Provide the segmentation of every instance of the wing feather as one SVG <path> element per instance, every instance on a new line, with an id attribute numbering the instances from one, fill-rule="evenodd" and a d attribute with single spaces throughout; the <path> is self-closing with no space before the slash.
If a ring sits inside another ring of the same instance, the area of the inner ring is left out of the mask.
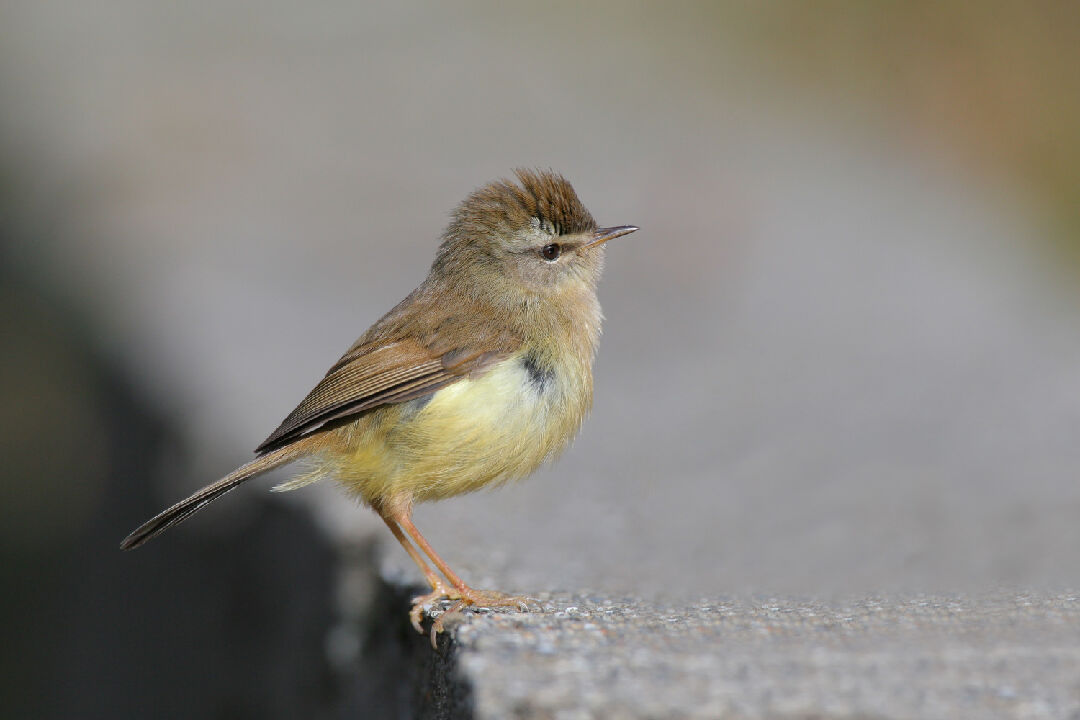
<path id="1" fill-rule="evenodd" d="M 324 426 L 332 421 L 383 405 L 403 402 L 430 394 L 468 375 L 479 372 L 509 353 L 497 350 L 455 350 L 436 355 L 416 341 L 407 339 L 388 343 L 352 347 L 281 424 L 255 451 L 261 454 L 282 447 Z"/>

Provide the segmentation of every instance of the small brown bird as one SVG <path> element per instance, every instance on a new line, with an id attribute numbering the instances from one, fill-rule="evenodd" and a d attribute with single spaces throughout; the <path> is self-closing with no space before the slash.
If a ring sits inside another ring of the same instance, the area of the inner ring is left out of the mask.
<path id="1" fill-rule="evenodd" d="M 603 319 L 595 291 L 603 266 L 605 242 L 638 230 L 632 225 L 600 228 L 565 179 L 553 172 L 518 170 L 517 181 L 496 181 L 473 192 L 454 212 L 426 280 L 358 339 L 300 404 L 256 450 L 257 458 L 144 523 L 121 543 L 123 550 L 137 547 L 249 479 L 281 465 L 303 459 L 312 464 L 311 470 L 274 490 L 292 490 L 329 475 L 379 515 L 431 584 L 431 593 L 414 599 L 410 619 L 419 632 L 424 607 L 443 598 L 456 602 L 451 613 L 467 606 L 520 605 L 522 599 L 469 587 L 435 552 L 410 519 L 414 503 L 442 499 L 526 476 L 567 447 L 592 403 L 592 366 Z"/>

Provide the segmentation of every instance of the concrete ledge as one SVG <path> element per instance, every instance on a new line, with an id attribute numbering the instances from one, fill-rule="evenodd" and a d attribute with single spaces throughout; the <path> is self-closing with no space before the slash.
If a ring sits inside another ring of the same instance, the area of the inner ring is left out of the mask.
<path id="1" fill-rule="evenodd" d="M 541 596 L 542 612 L 475 612 L 453 621 L 436 654 L 419 635 L 409 639 L 418 680 L 429 698 L 418 716 L 434 718 L 946 718 L 1080 718 L 1080 600 L 1076 594 L 997 594 L 979 597 L 945 596 L 871 597 L 836 603 L 767 598 L 726 598 L 687 605 L 656 605 L 629 598 L 561 594 Z"/>

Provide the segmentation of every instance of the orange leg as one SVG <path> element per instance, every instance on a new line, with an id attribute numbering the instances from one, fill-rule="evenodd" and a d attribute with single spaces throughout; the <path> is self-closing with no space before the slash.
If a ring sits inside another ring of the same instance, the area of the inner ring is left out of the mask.
<path id="1" fill-rule="evenodd" d="M 465 594 L 473 592 L 471 588 L 457 575 L 449 567 L 438 555 L 432 547 L 411 521 L 411 511 L 399 511 L 392 516 L 394 521 L 400 525 L 416 544 L 431 560 L 456 589 Z"/>
<path id="2" fill-rule="evenodd" d="M 428 566 L 423 557 L 409 541 L 395 520 L 389 515 L 379 510 L 380 515 L 395 537 L 420 569 L 432 589 L 431 593 L 413 598 L 413 606 L 410 612 L 410 621 L 417 632 L 423 634 L 421 622 L 424 606 L 430 603 L 444 598 L 457 599 L 462 597 L 453 590 L 445 585 L 442 579 Z"/>
<path id="3" fill-rule="evenodd" d="M 438 555 L 411 521 L 411 508 L 405 507 L 387 512 L 384 519 L 415 561 L 421 566 L 433 587 L 431 594 L 414 599 L 414 605 L 410 614 L 414 626 L 419 630 L 420 618 L 425 604 L 443 598 L 457 601 L 448 611 L 435 619 L 432 628 L 432 644 L 435 645 L 435 635 L 443 630 L 443 624 L 446 617 L 458 613 L 464 608 L 470 605 L 486 607 L 515 607 L 528 610 L 528 598 L 491 591 L 474 590 L 467 585 Z M 435 575 L 425 565 L 416 550 L 410 546 L 401 534 L 402 528 L 454 587 L 450 592 L 439 582 L 433 582 L 430 577 Z"/>
<path id="4" fill-rule="evenodd" d="M 442 580 L 438 576 L 428 565 L 421 554 L 415 549 L 396 522 L 389 516 L 380 513 L 380 515 L 395 537 L 411 558 L 417 565 L 430 585 L 434 588 L 442 584 Z"/>

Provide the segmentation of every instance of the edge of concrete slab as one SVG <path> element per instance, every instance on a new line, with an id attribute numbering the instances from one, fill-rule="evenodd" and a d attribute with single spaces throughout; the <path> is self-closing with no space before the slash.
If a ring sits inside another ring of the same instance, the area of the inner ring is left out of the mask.
<path id="1" fill-rule="evenodd" d="M 741 718 L 1080 717 L 1080 594 L 1003 592 L 978 597 L 937 595 L 873 596 L 832 603 L 788 598 L 732 597 L 676 606 L 587 594 L 543 594 L 535 612 L 475 611 L 452 618 L 434 651 L 427 637 L 417 635 L 404 618 L 412 589 L 384 581 L 387 594 L 381 622 L 394 630 L 398 657 L 409 666 L 399 670 L 398 680 L 408 677 L 410 718 L 662 718 Z"/>

